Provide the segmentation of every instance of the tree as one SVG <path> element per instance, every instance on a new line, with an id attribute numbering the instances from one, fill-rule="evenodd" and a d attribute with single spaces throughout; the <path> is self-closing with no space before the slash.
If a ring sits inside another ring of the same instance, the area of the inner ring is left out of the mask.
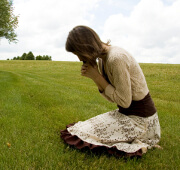
<path id="1" fill-rule="evenodd" d="M 51 57 L 51 56 L 46 55 L 40 56 L 42 55 L 38 55 L 36 58 L 36 60 L 52 60 Z"/>
<path id="2" fill-rule="evenodd" d="M 43 55 L 42 59 L 45 60 L 51 60 L 51 56 L 45 55 Z"/>
<path id="3" fill-rule="evenodd" d="M 25 60 L 27 54 L 25 53 L 23 53 L 22 57 L 21 55 L 21 60 Z"/>
<path id="4" fill-rule="evenodd" d="M 13 31 L 17 28 L 18 24 L 18 16 L 15 16 L 13 13 L 13 5 L 12 0 L 0 0 L 0 38 L 4 37 L 5 38 L 9 40 L 9 44 L 11 42 L 17 42 L 17 38 L 16 40 L 17 34 Z"/>
<path id="5" fill-rule="evenodd" d="M 51 62 L 52 58 L 52 57 L 48 55 L 42 55 L 44 56 L 39 55 L 35 57 L 33 53 L 30 51 L 28 54 L 24 53 L 23 52 L 22 56 L 18 56 L 13 58 L 12 60 L 50 60 Z"/>
<path id="6" fill-rule="evenodd" d="M 31 51 L 26 55 L 25 60 L 34 60 L 35 58 L 32 52 Z"/>
<path id="7" fill-rule="evenodd" d="M 41 55 L 37 55 L 39 56 L 36 56 L 36 60 L 42 60 L 42 56 Z"/>
<path id="8" fill-rule="evenodd" d="M 16 60 L 21 60 L 21 57 L 19 56 L 17 56 Z"/>

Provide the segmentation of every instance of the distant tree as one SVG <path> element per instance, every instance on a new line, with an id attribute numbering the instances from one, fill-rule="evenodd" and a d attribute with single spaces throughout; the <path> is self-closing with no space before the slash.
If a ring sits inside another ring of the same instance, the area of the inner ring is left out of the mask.
<path id="1" fill-rule="evenodd" d="M 51 56 L 46 55 L 45 58 L 47 60 L 51 60 Z"/>
<path id="2" fill-rule="evenodd" d="M 45 60 L 45 55 L 43 55 L 42 58 L 42 60 Z"/>
<path id="3" fill-rule="evenodd" d="M 27 54 L 25 53 L 23 53 L 22 57 L 21 55 L 21 60 L 25 60 Z"/>
<path id="4" fill-rule="evenodd" d="M 36 58 L 36 60 L 52 60 L 51 57 L 51 56 L 46 55 L 40 56 L 42 55 L 38 55 Z"/>
<path id="5" fill-rule="evenodd" d="M 13 5 L 12 0 L 0 0 L 0 38 L 4 37 L 5 38 L 9 40 L 9 44 L 11 42 L 17 42 L 17 38 L 16 40 L 17 34 L 13 31 L 17 28 L 18 22 L 18 16 L 15 16 L 13 13 Z"/>
<path id="6" fill-rule="evenodd" d="M 52 57 L 50 55 L 49 58 L 50 62 L 52 59 Z"/>
<path id="7" fill-rule="evenodd" d="M 6 59 L 9 60 L 9 59 L 10 58 Z"/>
<path id="8" fill-rule="evenodd" d="M 35 57 L 33 53 L 30 51 L 28 54 L 24 53 L 23 53 L 21 57 L 19 56 L 13 58 L 12 60 L 52 60 L 51 56 L 47 55 L 42 55 L 44 56 L 39 55 Z"/>
<path id="9" fill-rule="evenodd" d="M 41 55 L 37 55 L 39 56 L 36 56 L 36 60 L 42 60 L 42 56 Z"/>
<path id="10" fill-rule="evenodd" d="M 35 57 L 31 51 L 26 55 L 25 60 L 34 60 L 35 58 Z"/>
<path id="11" fill-rule="evenodd" d="M 51 56 L 45 55 L 43 55 L 42 59 L 43 57 L 43 60 L 51 60 Z"/>
<path id="12" fill-rule="evenodd" d="M 19 56 L 17 56 L 16 60 L 21 60 L 21 57 Z"/>

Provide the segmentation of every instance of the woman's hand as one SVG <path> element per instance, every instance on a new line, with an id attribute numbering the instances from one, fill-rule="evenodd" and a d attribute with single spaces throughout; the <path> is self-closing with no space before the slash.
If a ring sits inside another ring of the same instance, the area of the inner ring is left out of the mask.
<path id="1" fill-rule="evenodd" d="M 98 66 L 97 65 L 93 66 L 89 64 L 85 63 L 84 63 L 81 68 L 81 75 L 92 79 L 93 80 L 95 80 L 100 74 L 98 68 Z"/>
<path id="2" fill-rule="evenodd" d="M 82 66 L 81 71 L 81 75 L 92 79 L 95 83 L 100 91 L 103 92 L 105 89 L 109 84 L 105 79 L 99 72 L 98 67 L 97 65 L 93 66 L 87 63 L 84 63 Z"/>

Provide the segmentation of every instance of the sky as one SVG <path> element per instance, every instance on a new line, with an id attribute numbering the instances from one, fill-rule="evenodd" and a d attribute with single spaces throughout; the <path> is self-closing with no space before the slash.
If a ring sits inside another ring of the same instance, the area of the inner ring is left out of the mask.
<path id="1" fill-rule="evenodd" d="M 20 56 L 25 52 L 32 51 L 35 56 L 40 55 L 47 55 L 52 56 L 52 60 L 57 61 L 78 61 L 78 58 L 72 54 L 65 51 L 65 43 L 69 32 L 74 27 L 78 25 L 85 25 L 93 28 L 104 42 L 111 40 L 111 45 L 119 46 L 125 49 L 134 56 L 139 63 L 163 63 L 180 64 L 180 0 L 14 0 L 13 3 L 14 9 L 14 13 L 19 16 L 19 22 L 18 27 L 15 31 L 17 34 L 18 43 L 10 43 L 4 38 L 0 39 L 0 60 L 12 59 L 14 57 Z"/>

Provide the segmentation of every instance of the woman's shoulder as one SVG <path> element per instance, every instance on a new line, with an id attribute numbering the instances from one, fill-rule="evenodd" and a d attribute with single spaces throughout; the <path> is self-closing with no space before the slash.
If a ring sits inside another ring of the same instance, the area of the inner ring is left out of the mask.
<path id="1" fill-rule="evenodd" d="M 125 50 L 122 48 L 118 46 L 110 46 L 109 49 L 109 53 L 110 55 L 117 54 L 115 55 L 123 54 Z"/>
<path id="2" fill-rule="evenodd" d="M 116 63 L 119 62 L 117 63 L 121 62 L 119 63 L 126 62 L 130 62 L 131 58 L 132 58 L 131 54 L 124 49 L 118 46 L 110 46 L 109 51 L 107 57 L 107 63 L 114 63 L 114 62 Z"/>

